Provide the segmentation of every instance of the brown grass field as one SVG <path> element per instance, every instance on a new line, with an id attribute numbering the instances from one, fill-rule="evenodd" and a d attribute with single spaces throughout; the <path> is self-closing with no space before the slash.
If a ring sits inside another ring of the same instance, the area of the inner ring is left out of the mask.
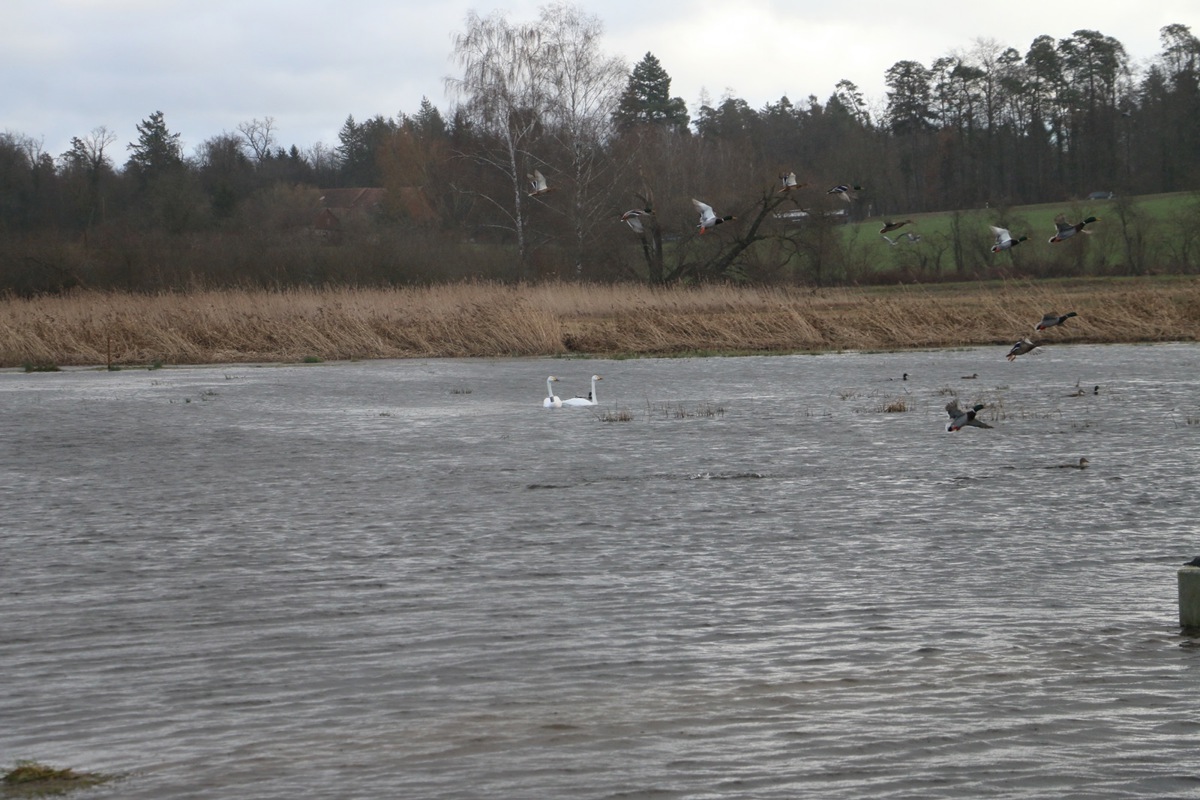
<path id="1" fill-rule="evenodd" d="M 614 357 L 912 349 L 1007 344 L 1025 335 L 1062 342 L 1120 343 L 1197 340 L 1200 335 L 1200 278 L 1187 276 L 999 282 L 835 289 L 707 287 L 687 288 L 559 283 L 513 286 L 473 283 L 414 288 L 259 291 L 229 290 L 147 295 L 79 291 L 67 295 L 0 299 L 0 367 L 130 366 L 430 357 L 581 356 Z M 1034 336 L 1033 325 L 1048 311 L 1079 313 L 1062 327 Z"/>

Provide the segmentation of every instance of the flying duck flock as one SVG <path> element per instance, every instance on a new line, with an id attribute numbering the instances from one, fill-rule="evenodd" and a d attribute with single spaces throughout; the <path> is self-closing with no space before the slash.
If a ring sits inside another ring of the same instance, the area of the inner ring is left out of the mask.
<path id="1" fill-rule="evenodd" d="M 598 405 L 596 383 L 603 377 L 592 375 L 590 390 L 586 396 L 577 396 L 563 400 L 554 394 L 553 383 L 560 380 L 552 375 L 547 380 L 547 396 L 543 401 L 544 408 L 594 407 Z M 960 407 L 956 399 L 944 407 L 951 420 L 946 430 L 953 432 L 967 427 L 992 428 L 977 416 L 985 408 L 985 404 L 977 403 L 966 409 Z M 718 215 L 712 205 L 692 197 L 692 204 L 698 215 L 697 232 L 702 235 L 726 222 L 736 220 L 736 215 Z M 1079 233 L 1090 234 L 1086 227 L 1099 219 L 1090 215 L 1077 223 L 1068 222 L 1064 213 L 1055 217 L 1055 233 L 1049 240 L 1050 244 L 1061 243 Z M 916 225 L 913 219 L 884 220 L 878 234 L 892 247 L 903 243 L 918 244 L 922 236 L 908 231 L 893 238 L 888 235 L 907 225 Z M 994 242 L 990 252 L 1000 253 L 1011 249 L 1030 239 L 1027 235 L 1014 236 L 1008 228 L 989 225 Z M 654 210 L 648 206 L 625 211 L 618 219 L 640 236 L 646 233 L 645 221 L 654 216 Z M 1076 311 L 1064 313 L 1049 312 L 1034 326 L 1035 333 L 1063 325 L 1068 319 L 1078 316 Z M 1008 351 L 1006 359 L 1011 362 L 1042 347 L 1027 336 L 1022 336 Z M 826 194 L 838 197 L 848 203 L 854 202 L 864 186 L 853 184 L 838 184 L 827 190 Z M 794 170 L 779 173 L 780 188 L 776 191 L 776 195 L 787 195 L 809 184 L 799 182 Z M 540 171 L 535 169 L 528 177 L 531 197 L 541 197 L 553 191 Z M 1078 462 L 1059 466 L 1083 469 L 1089 463 L 1085 457 Z"/>

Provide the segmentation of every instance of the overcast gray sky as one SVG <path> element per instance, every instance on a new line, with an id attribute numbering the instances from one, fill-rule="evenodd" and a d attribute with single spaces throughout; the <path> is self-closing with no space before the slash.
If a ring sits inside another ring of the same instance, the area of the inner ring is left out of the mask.
<path id="1" fill-rule="evenodd" d="M 345 119 L 416 112 L 424 95 L 445 113 L 449 106 L 443 79 L 457 70 L 451 59 L 452 36 L 463 29 L 467 12 L 505 11 L 513 22 L 534 21 L 543 2 L 516 0 L 501 4 L 455 0 L 322 0 L 5 0 L 0 20 L 0 130 L 41 139 L 47 152 L 57 156 L 67 149 L 70 139 L 104 125 L 118 137 L 110 152 L 119 165 L 126 159 L 125 145 L 136 138 L 135 125 L 160 109 L 170 130 L 181 134 L 187 155 L 203 140 L 255 118 L 274 118 L 278 144 L 306 149 L 319 141 L 333 147 Z M 1025 53 L 1036 35 L 1064 38 L 1084 27 L 1120 40 L 1136 66 L 1160 53 L 1159 30 L 1179 22 L 1200 36 L 1200 1 L 1158 0 L 1140 3 L 1101 1 L 1073 5 L 1016 0 L 1005 3 L 926 2 L 803 0 L 689 3 L 642 0 L 636 3 L 587 4 L 605 25 L 605 50 L 632 65 L 652 51 L 673 79 L 672 94 L 683 97 L 693 114 L 703 91 L 716 101 L 729 92 L 758 108 L 785 95 L 798 104 L 811 94 L 824 101 L 843 77 L 857 83 L 871 105 L 883 107 L 885 71 L 899 60 L 931 61 L 986 38 Z"/>

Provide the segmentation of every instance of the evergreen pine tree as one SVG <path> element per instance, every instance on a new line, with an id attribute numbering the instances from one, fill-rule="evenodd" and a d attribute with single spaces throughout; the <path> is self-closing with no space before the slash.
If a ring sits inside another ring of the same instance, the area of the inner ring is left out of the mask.
<path id="1" fill-rule="evenodd" d="M 671 126 L 678 130 L 686 129 L 690 119 L 683 98 L 669 96 L 671 79 L 657 58 L 648 51 L 643 59 L 634 67 L 612 118 L 620 131 L 624 132 L 643 124 L 659 124 Z"/>

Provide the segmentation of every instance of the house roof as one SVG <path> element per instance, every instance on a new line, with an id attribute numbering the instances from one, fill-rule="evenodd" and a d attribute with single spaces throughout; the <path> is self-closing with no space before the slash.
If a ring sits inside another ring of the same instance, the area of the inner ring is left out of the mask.
<path id="1" fill-rule="evenodd" d="M 403 186 L 390 191 L 382 188 L 341 188 L 321 190 L 320 208 L 331 215 L 344 216 L 349 213 L 371 212 L 381 208 L 393 213 L 397 212 L 416 223 L 425 224 L 436 222 L 438 215 L 422 187 L 414 186 Z"/>
<path id="2" fill-rule="evenodd" d="M 394 197 L 391 202 L 394 207 L 404 213 L 413 221 L 417 223 L 431 223 L 436 221 L 438 216 L 422 187 L 409 186 L 396 188 Z"/>
<path id="3" fill-rule="evenodd" d="M 321 190 L 320 204 L 325 208 L 356 210 L 367 210 L 378 207 L 386 194 L 386 190 L 381 188 L 333 188 Z"/>

